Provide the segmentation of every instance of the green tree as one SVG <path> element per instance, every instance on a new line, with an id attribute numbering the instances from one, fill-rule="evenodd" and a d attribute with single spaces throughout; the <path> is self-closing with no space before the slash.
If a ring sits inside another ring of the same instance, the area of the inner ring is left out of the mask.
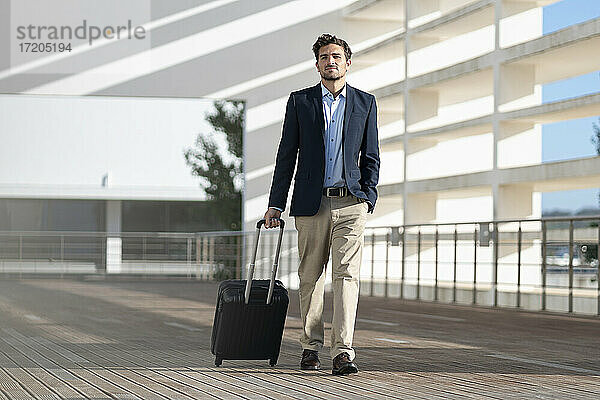
<path id="1" fill-rule="evenodd" d="M 229 229 L 234 230 L 241 229 L 241 194 L 243 182 L 242 172 L 243 142 L 242 144 L 245 104 L 241 101 L 224 101 L 220 100 L 214 102 L 214 111 L 207 113 L 206 118 L 216 132 L 224 134 L 226 145 L 219 145 L 215 135 L 203 133 L 198 134 L 194 148 L 188 148 L 184 152 L 186 162 L 192 169 L 192 173 L 200 178 L 200 184 L 207 196 L 212 202 L 214 212 L 218 214 L 223 225 Z"/>

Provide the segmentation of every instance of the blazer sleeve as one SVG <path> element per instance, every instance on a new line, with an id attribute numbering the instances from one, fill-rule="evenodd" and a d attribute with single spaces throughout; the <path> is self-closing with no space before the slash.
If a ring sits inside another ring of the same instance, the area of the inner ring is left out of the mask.
<path id="1" fill-rule="evenodd" d="M 379 167 L 380 165 L 377 120 L 377 107 L 374 95 L 371 100 L 371 104 L 365 127 L 365 131 L 361 145 L 361 154 L 359 162 L 359 167 L 361 171 L 361 178 L 360 182 L 361 188 L 368 198 L 370 205 L 369 212 L 373 212 L 374 207 L 377 199 L 377 192 L 376 188 L 379 178 Z"/>
<path id="2" fill-rule="evenodd" d="M 287 103 L 281 139 L 279 145 L 273 177 L 272 181 L 268 206 L 277 208 L 281 210 L 285 210 L 289 189 L 295 166 L 297 157 L 299 142 L 299 128 L 294 95 L 291 94 Z"/>

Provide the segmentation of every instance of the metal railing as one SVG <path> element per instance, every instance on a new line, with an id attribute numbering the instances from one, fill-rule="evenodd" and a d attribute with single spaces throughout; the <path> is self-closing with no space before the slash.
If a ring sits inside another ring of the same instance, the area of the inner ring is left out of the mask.
<path id="1" fill-rule="evenodd" d="M 362 296 L 380 296 L 409 299 L 575 313 L 600 314 L 600 274 L 598 266 L 598 250 L 600 246 L 600 216 L 440 224 L 428 224 L 366 228 L 359 289 Z M 219 280 L 244 277 L 255 232 L 150 233 L 5 232 L 0 232 L 0 273 L 26 275 L 32 273 L 169 275 L 205 280 Z M 277 277 L 289 288 L 298 289 L 297 265 L 298 261 L 296 230 L 287 230 L 284 236 Z M 262 235 L 257 257 L 255 279 L 268 279 L 278 231 L 269 229 Z M 327 289 L 331 290 L 331 268 L 327 268 Z"/>
<path id="2" fill-rule="evenodd" d="M 206 280 L 211 279 L 221 280 L 241 276 L 243 242 L 244 234 L 237 232 L 213 234 L 175 233 L 133 233 L 63 232 L 0 232 L 0 273 L 25 275 L 30 274 L 118 274 L 183 276 Z"/>
<path id="3" fill-rule="evenodd" d="M 600 314 L 600 275 L 598 267 L 598 249 L 600 245 L 600 216 L 576 218 L 554 218 L 530 220 L 513 220 L 448 224 L 432 224 L 410 225 L 392 228 L 371 228 L 365 239 L 365 248 L 370 254 L 369 260 L 363 258 L 361 294 L 500 307 L 506 307 L 574 313 Z"/>

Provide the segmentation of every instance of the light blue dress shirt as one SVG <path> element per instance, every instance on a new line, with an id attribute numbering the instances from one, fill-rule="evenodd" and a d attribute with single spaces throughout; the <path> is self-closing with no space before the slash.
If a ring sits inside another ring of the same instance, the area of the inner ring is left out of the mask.
<path id="1" fill-rule="evenodd" d="M 322 100 L 325 132 L 324 136 L 325 154 L 325 174 L 323 187 L 345 187 L 346 185 L 343 175 L 343 156 L 342 137 L 346 100 L 346 84 L 343 88 L 337 98 L 321 83 L 322 95 Z M 282 212 L 284 211 L 276 207 L 270 207 Z"/>
<path id="2" fill-rule="evenodd" d="M 346 84 L 337 98 L 321 83 L 324 121 L 325 131 L 324 139 L 325 149 L 325 174 L 323 187 L 345 187 L 346 185 L 343 173 L 343 161 L 342 132 L 346 101 Z"/>

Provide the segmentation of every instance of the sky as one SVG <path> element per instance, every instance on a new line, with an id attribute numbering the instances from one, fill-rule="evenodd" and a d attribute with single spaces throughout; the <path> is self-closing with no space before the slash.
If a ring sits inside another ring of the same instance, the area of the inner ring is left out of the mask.
<path id="1" fill-rule="evenodd" d="M 593 123 L 600 125 L 600 116 L 542 125 L 542 162 L 548 162 L 596 156 L 595 146 L 591 141 L 593 134 Z M 545 7 L 543 11 L 543 31 L 545 35 L 578 23 L 600 17 L 600 0 L 564 0 Z M 545 84 L 542 88 L 543 103 L 558 101 L 593 93 L 600 92 L 600 70 L 561 81 Z M 542 194 L 542 207 L 543 211 L 558 209 L 574 212 L 582 208 L 599 206 L 599 188 L 570 191 L 552 192 Z"/>

